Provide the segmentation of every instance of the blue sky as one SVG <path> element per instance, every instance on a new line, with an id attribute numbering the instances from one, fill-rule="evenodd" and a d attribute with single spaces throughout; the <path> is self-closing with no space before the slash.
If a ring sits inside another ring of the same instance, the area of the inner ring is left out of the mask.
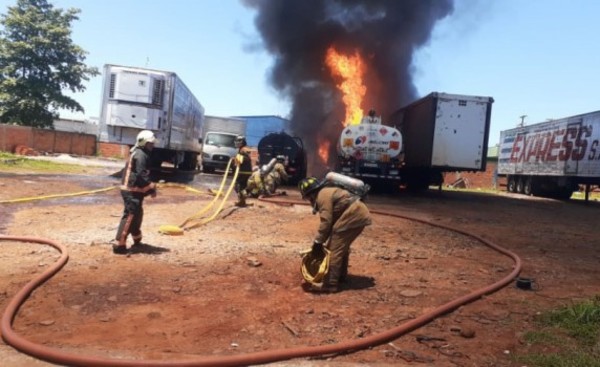
<path id="1" fill-rule="evenodd" d="M 437 24 L 429 44 L 417 52 L 414 60 L 415 83 L 421 96 L 433 91 L 450 93 L 489 96 L 494 98 L 490 139 L 491 146 L 499 141 L 499 131 L 516 126 L 523 114 L 527 124 L 599 110 L 600 105 L 596 90 L 600 83 L 600 52 L 599 48 L 600 22 L 596 19 L 600 11 L 600 0 L 455 0 L 455 13 Z M 260 39 L 253 25 L 254 12 L 235 0 L 49 0 L 58 8 L 81 8 L 80 20 L 73 24 L 73 40 L 88 52 L 87 63 L 100 69 L 107 63 L 176 71 L 204 106 L 207 114 L 220 116 L 241 115 L 287 115 L 290 107 L 267 83 L 266 75 L 272 64 L 270 55 L 260 48 Z M 61 117 L 80 118 L 99 115 L 101 80 L 100 75 L 87 83 L 87 91 L 73 96 L 86 110 L 85 115 L 62 112 Z M 16 4 L 14 0 L 0 0 L 0 12 L 5 13 L 7 7 Z"/>

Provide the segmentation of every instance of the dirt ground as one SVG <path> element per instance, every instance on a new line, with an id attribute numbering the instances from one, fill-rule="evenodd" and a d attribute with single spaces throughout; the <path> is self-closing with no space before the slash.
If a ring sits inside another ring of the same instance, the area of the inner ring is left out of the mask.
<path id="1" fill-rule="evenodd" d="M 301 288 L 300 251 L 310 247 L 319 220 L 306 205 L 281 205 L 253 200 L 250 207 L 237 209 L 231 197 L 217 219 L 176 237 L 159 234 L 158 229 L 163 224 L 178 224 L 207 205 L 214 198 L 204 192 L 219 185 L 218 176 L 199 175 L 192 184 L 201 194 L 172 187 L 161 188 L 157 198 L 145 201 L 144 241 L 151 245 L 129 256 L 113 255 L 110 245 L 122 211 L 122 202 L 117 189 L 98 194 L 0 205 L 0 235 L 43 237 L 67 246 L 70 258 L 63 270 L 31 294 L 14 321 L 14 330 L 27 339 L 65 352 L 109 358 L 168 360 L 192 360 L 208 356 L 232 355 L 286 348 L 332 344 L 371 336 L 405 323 L 454 299 L 498 281 L 513 270 L 514 261 L 470 237 L 410 220 L 373 214 L 373 223 L 352 246 L 349 280 L 340 293 L 325 295 L 306 294 Z M 291 359 L 273 365 L 347 366 L 351 365 L 392 366 L 521 366 L 512 356 L 534 350 L 522 339 L 537 313 L 598 294 L 600 278 L 599 202 L 565 202 L 504 194 L 498 195 L 432 190 L 421 195 L 369 196 L 368 207 L 423 219 L 473 233 L 516 253 L 523 261 L 521 276 L 535 279 L 535 291 L 518 290 L 513 282 L 497 291 L 454 310 L 389 343 L 341 355 Z M 0 173 L 0 200 L 78 192 L 117 185 L 108 168 L 98 168 L 85 175 L 51 175 Z M 58 259 L 58 252 L 47 246 L 4 241 L 0 245 L 0 308 L 3 312 L 16 291 Z M 6 366 L 49 366 L 0 342 L 0 358 Z M 299 194 L 288 187 L 286 200 L 299 200 Z"/>

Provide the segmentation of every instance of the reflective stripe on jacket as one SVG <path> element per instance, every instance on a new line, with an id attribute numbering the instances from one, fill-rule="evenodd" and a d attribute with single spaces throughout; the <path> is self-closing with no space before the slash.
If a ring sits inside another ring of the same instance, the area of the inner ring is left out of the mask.
<path id="1" fill-rule="evenodd" d="M 126 164 L 122 177 L 120 189 L 125 191 L 145 193 L 155 188 L 155 185 L 150 180 L 148 167 L 149 159 L 149 154 L 144 148 L 136 147 L 130 156 Z"/>

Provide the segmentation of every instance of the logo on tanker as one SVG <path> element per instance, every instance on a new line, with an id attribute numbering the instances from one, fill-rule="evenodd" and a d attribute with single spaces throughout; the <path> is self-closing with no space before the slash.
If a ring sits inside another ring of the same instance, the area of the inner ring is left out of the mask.
<path id="1" fill-rule="evenodd" d="M 390 141 L 389 144 L 389 149 L 394 150 L 398 150 L 400 148 L 400 144 L 399 141 Z"/>
<path id="2" fill-rule="evenodd" d="M 382 127 L 379 131 L 382 136 L 385 136 L 388 132 L 388 130 L 386 128 Z"/>
<path id="3" fill-rule="evenodd" d="M 363 144 L 367 141 L 367 137 L 363 135 L 364 136 L 361 136 L 357 137 L 355 141 L 355 145 L 359 145 Z"/>

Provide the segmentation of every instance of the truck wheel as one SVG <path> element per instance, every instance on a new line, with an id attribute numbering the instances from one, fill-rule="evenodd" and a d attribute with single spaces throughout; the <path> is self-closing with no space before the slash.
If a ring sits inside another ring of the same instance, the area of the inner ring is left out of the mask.
<path id="1" fill-rule="evenodd" d="M 510 176 L 508 177 L 507 190 L 508 192 L 515 193 L 516 191 L 516 179 L 514 176 Z"/>
<path id="2" fill-rule="evenodd" d="M 524 178 L 522 177 L 520 177 L 516 179 L 516 183 L 515 192 L 522 194 L 524 193 Z"/>
<path id="3" fill-rule="evenodd" d="M 523 188 L 523 192 L 524 194 L 529 196 L 533 194 L 532 185 L 533 185 L 532 181 L 534 180 L 530 177 L 527 177 L 525 180 Z"/>

